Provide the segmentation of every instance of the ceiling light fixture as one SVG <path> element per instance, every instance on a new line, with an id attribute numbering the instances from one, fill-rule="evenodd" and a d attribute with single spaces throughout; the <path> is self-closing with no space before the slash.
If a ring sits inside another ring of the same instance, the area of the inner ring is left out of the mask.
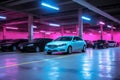
<path id="1" fill-rule="evenodd" d="M 11 29 L 18 30 L 18 28 L 16 27 L 6 27 L 6 29 Z"/>
<path id="2" fill-rule="evenodd" d="M 49 26 L 61 27 L 60 26 L 59 24 L 50 23 Z"/>
<path id="3" fill-rule="evenodd" d="M 46 3 L 42 2 L 41 5 L 46 7 L 51 8 L 57 10 L 59 10 L 59 8 Z"/>
<path id="4" fill-rule="evenodd" d="M 82 15 L 82 19 L 89 21 L 91 21 L 91 19 L 87 17 L 83 16 Z"/>
<path id="5" fill-rule="evenodd" d="M 4 16 L 0 16 L 0 19 L 6 19 L 6 17 Z"/>

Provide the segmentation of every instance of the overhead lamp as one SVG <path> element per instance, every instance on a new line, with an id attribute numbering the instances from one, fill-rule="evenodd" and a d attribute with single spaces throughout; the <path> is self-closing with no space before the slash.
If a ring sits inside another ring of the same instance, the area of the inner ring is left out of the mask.
<path id="1" fill-rule="evenodd" d="M 60 26 L 59 24 L 50 23 L 49 26 L 61 27 Z"/>
<path id="2" fill-rule="evenodd" d="M 82 19 L 89 21 L 91 21 L 91 19 L 85 16 L 82 16 Z"/>
<path id="3" fill-rule="evenodd" d="M 101 25 L 105 25 L 105 23 L 101 21 L 99 21 L 100 26 Z"/>
<path id="4" fill-rule="evenodd" d="M 111 28 L 116 29 L 116 28 L 109 25 L 106 26 L 109 28 Z"/>
<path id="5" fill-rule="evenodd" d="M 33 28 L 37 28 L 38 27 L 33 25 Z"/>
<path id="6" fill-rule="evenodd" d="M 59 10 L 59 8 L 46 3 L 42 2 L 41 5 L 46 7 L 51 8 L 57 10 Z"/>
<path id="7" fill-rule="evenodd" d="M 0 19 L 6 19 L 6 17 L 4 16 L 0 16 Z"/>
<path id="8" fill-rule="evenodd" d="M 11 29 L 18 30 L 18 28 L 16 27 L 6 27 L 6 29 Z"/>
<path id="9" fill-rule="evenodd" d="M 108 28 L 111 28 L 113 26 L 107 25 Z"/>
<path id="10" fill-rule="evenodd" d="M 39 32 L 44 33 L 47 31 L 42 30 Z"/>

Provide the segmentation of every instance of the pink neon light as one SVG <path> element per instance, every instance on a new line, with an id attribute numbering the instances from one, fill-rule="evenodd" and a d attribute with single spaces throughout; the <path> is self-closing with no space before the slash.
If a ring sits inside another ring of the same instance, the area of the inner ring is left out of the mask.
<path id="1" fill-rule="evenodd" d="M 39 32 L 44 33 L 47 31 L 42 30 Z"/>
<path id="2" fill-rule="evenodd" d="M 44 33 L 47 34 L 48 34 L 48 35 L 52 33 L 48 32 Z"/>
<path id="3" fill-rule="evenodd" d="M 105 25 L 105 23 L 101 21 L 100 20 L 99 24 L 104 25 Z"/>
<path id="4" fill-rule="evenodd" d="M 91 33 L 89 33 L 89 35 L 94 35 Z"/>
<path id="5" fill-rule="evenodd" d="M 18 30 L 18 28 L 14 27 L 6 27 L 6 29 L 11 29 Z"/>

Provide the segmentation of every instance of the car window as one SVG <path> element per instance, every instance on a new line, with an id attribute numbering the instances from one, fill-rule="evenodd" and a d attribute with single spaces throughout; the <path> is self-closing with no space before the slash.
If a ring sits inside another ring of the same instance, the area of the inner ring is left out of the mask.
<path id="1" fill-rule="evenodd" d="M 60 37 L 54 40 L 55 41 L 71 41 L 72 39 L 72 37 Z"/>
<path id="2" fill-rule="evenodd" d="M 75 42 L 76 41 L 78 41 L 83 40 L 79 37 L 74 37 Z"/>

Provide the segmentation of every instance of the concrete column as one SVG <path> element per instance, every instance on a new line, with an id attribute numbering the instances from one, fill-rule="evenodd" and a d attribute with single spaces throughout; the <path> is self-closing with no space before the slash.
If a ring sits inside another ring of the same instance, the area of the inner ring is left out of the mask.
<path id="1" fill-rule="evenodd" d="M 76 36 L 79 36 L 79 32 L 78 25 L 76 25 Z"/>
<path id="2" fill-rule="evenodd" d="M 111 28 L 111 40 L 115 40 L 113 38 L 113 25 Z"/>
<path id="3" fill-rule="evenodd" d="M 100 28 L 101 32 L 100 35 L 100 39 L 103 40 L 103 26 L 104 25 L 100 24 Z"/>
<path id="4" fill-rule="evenodd" d="M 79 9 L 78 14 L 78 25 L 79 31 L 79 35 L 82 39 L 83 27 L 83 21 L 81 17 L 82 17 L 82 9 Z"/>
<path id="5" fill-rule="evenodd" d="M 29 42 L 33 41 L 33 16 L 32 15 L 28 15 L 28 31 L 29 37 L 28 35 Z"/>
<path id="6" fill-rule="evenodd" d="M 7 27 L 3 26 L 3 39 L 6 39 L 6 28 Z"/>
<path id="7" fill-rule="evenodd" d="M 65 35 L 64 34 L 64 28 L 65 27 L 61 26 L 61 36 Z"/>

